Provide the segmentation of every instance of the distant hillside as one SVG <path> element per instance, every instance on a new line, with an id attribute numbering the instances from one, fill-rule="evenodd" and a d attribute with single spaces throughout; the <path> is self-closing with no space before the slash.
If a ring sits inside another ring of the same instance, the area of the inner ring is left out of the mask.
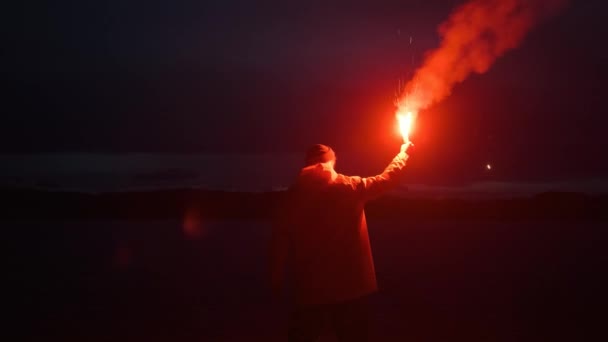
<path id="1" fill-rule="evenodd" d="M 55 191 L 15 188 L 0 188 L 0 219 L 170 219 L 183 217 L 187 211 L 208 219 L 271 219 L 284 197 L 285 192 L 247 193 L 182 189 L 155 191 L 94 193 Z M 367 204 L 367 215 L 372 218 L 387 218 L 409 220 L 482 219 L 503 220 L 527 220 L 531 219 L 558 220 L 608 220 L 608 196 L 561 192 L 549 192 L 530 197 L 522 197 L 507 199 L 469 200 L 461 199 L 436 199 L 384 197 Z"/>

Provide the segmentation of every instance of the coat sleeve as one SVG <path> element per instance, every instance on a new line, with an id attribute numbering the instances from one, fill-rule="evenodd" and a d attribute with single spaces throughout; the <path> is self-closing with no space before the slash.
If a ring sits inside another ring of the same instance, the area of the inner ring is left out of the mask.
<path id="1" fill-rule="evenodd" d="M 399 153 L 384 170 L 381 174 L 375 176 L 362 178 L 358 177 L 352 177 L 353 185 L 356 192 L 361 196 L 363 200 L 368 200 L 373 199 L 394 188 L 397 186 L 402 178 L 407 161 L 409 157 L 406 153 Z"/>

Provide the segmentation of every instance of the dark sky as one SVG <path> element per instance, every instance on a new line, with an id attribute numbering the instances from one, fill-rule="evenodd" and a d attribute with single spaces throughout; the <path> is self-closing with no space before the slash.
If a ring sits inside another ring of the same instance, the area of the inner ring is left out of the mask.
<path id="1" fill-rule="evenodd" d="M 340 152 L 359 153 L 372 164 L 384 162 L 399 146 L 395 130 L 393 101 L 399 78 L 407 80 L 426 52 L 438 44 L 436 28 L 461 1 L 369 1 L 362 6 L 351 1 L 332 6 L 329 1 L 309 1 L 298 4 L 284 1 L 181 1 L 98 1 L 53 1 L 46 4 L 13 4 L 3 12 L 1 72 L 4 83 L 0 129 L 0 153 L 96 152 L 229 153 L 279 153 L 300 151 L 317 141 L 333 145 Z M 606 49 L 606 6 L 601 0 L 573 1 L 568 9 L 531 32 L 520 48 L 502 57 L 486 75 L 476 75 L 457 87 L 445 102 L 421 113 L 415 137 L 418 157 L 411 172 L 442 177 L 441 169 L 465 176 L 478 172 L 487 161 L 496 164 L 498 178 L 547 180 L 608 177 L 605 100 L 608 71 Z"/>

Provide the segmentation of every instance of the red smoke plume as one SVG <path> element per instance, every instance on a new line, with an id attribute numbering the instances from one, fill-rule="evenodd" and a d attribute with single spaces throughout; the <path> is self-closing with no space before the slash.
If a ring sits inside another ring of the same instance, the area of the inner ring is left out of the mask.
<path id="1" fill-rule="evenodd" d="M 487 71 L 496 59 L 509 50 L 516 48 L 531 29 L 543 19 L 555 13 L 566 5 L 567 0 L 472 0 L 456 9 L 447 21 L 441 24 L 438 30 L 441 40 L 440 47 L 427 54 L 421 67 L 417 69 L 412 80 L 407 84 L 397 103 L 399 113 L 413 112 L 415 114 L 448 96 L 454 85 L 463 81 L 473 72 L 481 74 Z"/>

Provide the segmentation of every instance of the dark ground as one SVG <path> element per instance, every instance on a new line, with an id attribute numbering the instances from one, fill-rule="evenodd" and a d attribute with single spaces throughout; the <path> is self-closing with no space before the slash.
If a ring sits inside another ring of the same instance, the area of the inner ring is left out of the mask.
<path id="1" fill-rule="evenodd" d="M 18 334 L 37 340 L 86 341 L 277 341 L 285 339 L 284 307 L 273 303 L 265 284 L 266 247 L 270 227 L 265 221 L 243 220 L 207 220 L 196 215 L 182 220 L 0 220 L 6 241 L 10 241 L 9 280 L 18 288 L 11 296 L 17 305 L 13 315 Z M 597 334 L 605 334 L 605 308 L 602 304 L 606 289 L 603 279 L 606 268 L 606 221 L 544 220 L 382 220 L 371 218 L 368 223 L 381 291 L 373 297 L 374 341 L 597 341 Z"/>

